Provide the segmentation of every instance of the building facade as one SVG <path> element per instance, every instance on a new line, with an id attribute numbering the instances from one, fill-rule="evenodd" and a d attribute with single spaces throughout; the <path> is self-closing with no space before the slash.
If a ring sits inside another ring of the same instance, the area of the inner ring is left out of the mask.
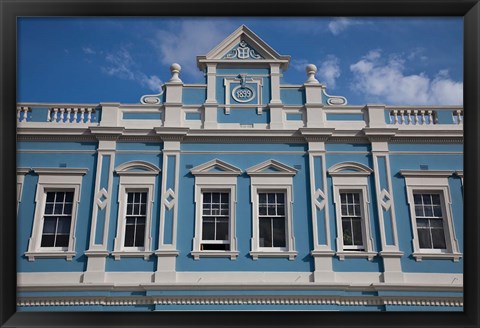
<path id="1" fill-rule="evenodd" d="M 205 73 L 205 84 L 183 84 L 180 64 L 171 65 L 171 77 L 160 94 L 142 96 L 140 104 L 101 103 L 97 104 L 18 104 L 17 179 L 17 275 L 19 311 L 145 311 L 180 310 L 316 310 L 339 311 L 463 311 L 463 107 L 450 106 L 395 106 L 381 105 L 349 106 L 345 97 L 329 95 L 315 77 L 316 66 L 307 64 L 305 83 L 297 85 L 283 84 L 282 73 L 288 68 L 290 57 L 279 54 L 245 26 L 241 26 L 206 55 L 197 57 L 198 68 Z"/>

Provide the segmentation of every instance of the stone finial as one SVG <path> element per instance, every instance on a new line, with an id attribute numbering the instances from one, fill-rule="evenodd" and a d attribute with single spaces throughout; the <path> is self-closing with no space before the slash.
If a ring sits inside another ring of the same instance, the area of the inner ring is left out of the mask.
<path id="1" fill-rule="evenodd" d="M 309 64 L 306 66 L 306 70 L 308 78 L 305 82 L 306 83 L 317 83 L 318 85 L 319 81 L 315 78 L 315 74 L 317 73 L 317 67 L 313 64 Z"/>
<path id="2" fill-rule="evenodd" d="M 181 70 L 181 66 L 177 63 L 173 63 L 170 67 L 170 70 L 172 74 L 171 79 L 167 82 L 175 82 L 180 83 L 183 81 L 179 78 L 179 74 Z"/>

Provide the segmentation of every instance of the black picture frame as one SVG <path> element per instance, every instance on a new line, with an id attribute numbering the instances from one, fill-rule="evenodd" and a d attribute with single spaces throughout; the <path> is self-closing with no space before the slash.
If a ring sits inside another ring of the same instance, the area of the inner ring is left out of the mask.
<path id="1" fill-rule="evenodd" d="M 479 182 L 480 98 L 480 5 L 478 0 L 280 0 L 273 1 L 261 0 L 120 0 L 115 1 L 43 0 L 0 0 L 1 42 L 0 55 L 1 65 L 0 96 L 1 106 L 0 131 L 1 135 L 0 168 L 0 253 L 0 327 L 186 327 L 216 327 L 220 326 L 237 327 L 257 326 L 294 327 L 480 327 L 478 270 L 480 242 L 479 233 Z M 16 260 L 15 256 L 16 234 L 15 218 L 16 154 L 16 63 L 16 18 L 27 16 L 418 16 L 461 16 L 464 20 L 464 98 L 465 118 L 464 129 L 465 145 L 464 166 L 464 240 L 464 313 L 432 312 L 398 313 L 292 312 L 219 312 L 103 313 L 63 313 L 16 312 Z"/>

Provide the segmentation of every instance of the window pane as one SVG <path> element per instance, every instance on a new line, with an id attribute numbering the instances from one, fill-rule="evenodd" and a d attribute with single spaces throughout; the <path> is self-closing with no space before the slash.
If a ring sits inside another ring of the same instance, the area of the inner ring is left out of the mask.
<path id="1" fill-rule="evenodd" d="M 345 246 L 346 245 L 353 245 L 352 233 L 351 228 L 351 224 L 350 219 L 342 219 L 343 240 Z"/>
<path id="2" fill-rule="evenodd" d="M 427 217 L 432 217 L 433 215 L 433 210 L 432 206 L 428 206 L 430 205 L 424 207 L 424 209 L 426 218 Z"/>
<path id="3" fill-rule="evenodd" d="M 360 216 L 361 214 L 360 209 L 360 205 L 354 205 L 354 215 L 356 216 Z"/>
<path id="4" fill-rule="evenodd" d="M 229 240 L 228 235 L 228 219 L 218 219 L 217 223 L 216 240 Z"/>
<path id="5" fill-rule="evenodd" d="M 285 215 L 285 208 L 284 204 L 280 204 L 282 205 L 277 206 L 277 215 Z"/>
<path id="6" fill-rule="evenodd" d="M 419 241 L 419 247 L 422 248 L 431 248 L 432 245 L 430 235 L 430 230 L 428 229 L 417 229 L 418 233 Z"/>
<path id="7" fill-rule="evenodd" d="M 355 219 L 353 220 L 352 221 L 353 229 L 353 233 L 354 245 L 360 246 L 363 245 L 362 227 L 360 219 Z"/>
<path id="8" fill-rule="evenodd" d="M 266 215 L 267 213 L 267 207 L 265 206 L 260 205 L 259 208 L 259 215 Z"/>
<path id="9" fill-rule="evenodd" d="M 132 215 L 133 213 L 133 205 L 131 204 L 127 204 L 127 215 Z"/>
<path id="10" fill-rule="evenodd" d="M 433 194 L 432 196 L 432 200 L 433 204 L 438 205 L 440 205 L 440 195 L 438 194 Z"/>
<path id="11" fill-rule="evenodd" d="M 355 204 L 359 204 L 359 195 L 358 193 L 354 193 L 353 196 L 353 201 Z"/>
<path id="12" fill-rule="evenodd" d="M 141 204 L 140 209 L 140 215 L 146 215 L 146 204 Z"/>
<path id="13" fill-rule="evenodd" d="M 269 218 L 263 218 L 259 220 L 259 229 L 260 247 L 272 247 L 272 243 L 271 224 L 271 219 Z"/>
<path id="14" fill-rule="evenodd" d="M 134 241 L 135 225 L 133 224 L 129 225 L 127 225 L 125 231 L 125 241 L 124 246 L 127 247 L 133 247 L 134 245 Z"/>
<path id="15" fill-rule="evenodd" d="M 68 204 L 65 204 L 63 211 L 64 211 L 63 214 L 68 214 L 68 215 L 72 213 L 72 204 L 66 203 Z"/>
<path id="16" fill-rule="evenodd" d="M 43 233 L 55 233 L 56 227 L 56 217 L 45 217 L 44 222 Z"/>
<path id="17" fill-rule="evenodd" d="M 70 203 L 73 202 L 73 194 L 75 193 L 71 192 L 66 192 L 66 194 L 65 201 Z"/>
<path id="18" fill-rule="evenodd" d="M 218 193 L 212 193 L 212 203 L 219 203 L 220 201 L 220 194 Z"/>
<path id="19" fill-rule="evenodd" d="M 422 205 L 415 205 L 415 215 L 418 216 L 424 216 L 423 207 Z"/>
<path id="20" fill-rule="evenodd" d="M 211 215 L 211 210 L 210 206 L 212 205 L 209 204 L 203 204 L 203 215 Z"/>
<path id="21" fill-rule="evenodd" d="M 429 226 L 428 221 L 428 219 L 417 219 L 417 227 L 420 228 L 425 228 Z"/>
<path id="22" fill-rule="evenodd" d="M 347 201 L 349 204 L 353 203 L 353 195 L 352 193 L 348 193 L 347 196 Z"/>
<path id="23" fill-rule="evenodd" d="M 266 203 L 266 194 L 264 193 L 259 193 L 259 202 L 262 203 Z"/>
<path id="24" fill-rule="evenodd" d="M 70 217 L 60 217 L 59 219 L 58 217 L 57 232 L 58 233 L 64 233 L 69 234 L 70 230 L 70 224 L 71 220 Z"/>
<path id="25" fill-rule="evenodd" d="M 43 213 L 48 214 L 53 214 L 53 203 L 47 203 L 45 207 L 45 212 Z"/>
<path id="26" fill-rule="evenodd" d="M 340 195 L 342 205 L 343 204 L 347 203 L 346 202 L 346 193 L 341 193 Z"/>
<path id="27" fill-rule="evenodd" d="M 441 206 L 437 205 L 433 207 L 434 215 L 434 216 L 438 217 L 442 217 L 442 213 Z"/>
<path id="28" fill-rule="evenodd" d="M 275 199 L 275 193 L 268 193 L 267 195 L 268 203 L 271 204 L 276 202 Z"/>
<path id="29" fill-rule="evenodd" d="M 432 204 L 431 197 L 431 195 L 429 194 L 424 194 L 422 195 L 424 204 Z"/>
<path id="30" fill-rule="evenodd" d="M 129 225 L 134 225 L 136 221 L 135 218 L 136 217 L 128 217 L 126 221 L 126 224 Z"/>
<path id="31" fill-rule="evenodd" d="M 282 203 L 286 202 L 284 200 L 284 194 L 282 193 L 278 193 L 277 196 L 277 203 Z"/>
<path id="32" fill-rule="evenodd" d="M 437 228 L 443 229 L 443 220 L 439 219 L 431 219 L 430 222 L 430 226 L 434 228 L 435 228 L 439 229 Z"/>
<path id="33" fill-rule="evenodd" d="M 229 210 L 227 206 L 223 206 L 221 209 L 221 215 L 224 216 L 228 216 L 229 214 Z"/>
<path id="34" fill-rule="evenodd" d="M 47 192 L 47 194 L 46 201 L 49 202 L 54 202 L 55 197 L 55 193 L 53 192 Z"/>
<path id="35" fill-rule="evenodd" d="M 344 215 L 348 215 L 347 209 L 347 205 L 341 205 L 341 214 Z"/>
<path id="36" fill-rule="evenodd" d="M 347 205 L 347 211 L 348 215 L 354 215 L 354 209 L 353 211 L 354 206 L 352 205 Z"/>
<path id="37" fill-rule="evenodd" d="M 138 219 L 140 220 L 137 220 L 136 232 L 135 239 L 135 246 L 138 247 L 142 247 L 144 246 L 145 228 L 145 223 L 143 219 Z"/>
<path id="38" fill-rule="evenodd" d="M 133 203 L 133 193 L 128 193 L 127 196 L 127 202 L 129 203 Z"/>
<path id="39" fill-rule="evenodd" d="M 268 207 L 267 208 L 267 212 L 268 210 L 267 214 L 270 215 L 276 215 L 276 206 L 269 203 Z"/>
<path id="40" fill-rule="evenodd" d="M 222 193 L 221 196 L 221 202 L 227 204 L 229 203 L 229 197 L 228 195 L 230 194 L 226 193 Z"/>
<path id="41" fill-rule="evenodd" d="M 276 247 L 284 247 L 286 246 L 285 225 L 285 219 L 281 218 L 276 218 L 274 219 L 273 220 L 273 246 Z"/>
<path id="42" fill-rule="evenodd" d="M 54 214 L 62 214 L 63 210 L 63 205 L 61 202 L 60 204 L 56 203 L 54 207 Z"/>
<path id="43" fill-rule="evenodd" d="M 203 203 L 211 203 L 211 193 L 203 193 Z"/>
<path id="44" fill-rule="evenodd" d="M 414 203 L 417 205 L 422 204 L 421 195 L 419 194 L 414 194 Z"/>
<path id="45" fill-rule="evenodd" d="M 54 245 L 55 235 L 42 235 L 41 246 L 42 247 L 53 247 Z"/>
<path id="46" fill-rule="evenodd" d="M 140 205 L 138 204 L 134 204 L 133 207 L 133 213 L 131 214 L 138 215 L 140 212 Z"/>
<path id="47" fill-rule="evenodd" d="M 56 236 L 55 247 L 68 247 L 69 237 L 69 235 L 58 235 Z"/>
<path id="48" fill-rule="evenodd" d="M 212 215 L 219 215 L 220 213 L 220 204 L 212 204 Z"/>
<path id="49" fill-rule="evenodd" d="M 202 235 L 202 239 L 205 240 L 215 240 L 215 220 L 211 218 L 204 218 L 203 220 Z"/>
<path id="50" fill-rule="evenodd" d="M 443 229 L 432 229 L 431 234 L 432 232 L 432 236 L 433 248 L 438 249 L 446 249 L 446 244 L 445 240 L 444 231 Z"/>

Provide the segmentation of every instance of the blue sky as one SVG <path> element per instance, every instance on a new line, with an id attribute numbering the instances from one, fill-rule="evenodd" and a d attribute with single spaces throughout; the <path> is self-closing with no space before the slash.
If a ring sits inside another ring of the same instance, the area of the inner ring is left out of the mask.
<path id="1" fill-rule="evenodd" d="M 463 22 L 461 18 L 379 18 L 375 17 L 357 18 L 177 18 L 22 18 L 18 20 L 18 77 L 17 100 L 21 102 L 97 103 L 102 102 L 137 103 L 142 95 L 158 91 L 162 83 L 170 78 L 169 66 L 176 61 L 182 66 L 181 78 L 184 83 L 202 83 L 203 76 L 196 66 L 196 56 L 205 54 L 242 24 L 246 25 L 281 55 L 291 55 L 291 63 L 284 75 L 285 83 L 301 84 L 306 80 L 305 67 L 310 62 L 318 66 L 317 80 L 327 84 L 327 93 L 346 97 L 351 105 L 363 105 L 369 103 L 381 103 L 393 105 L 462 105 L 463 73 Z"/>

